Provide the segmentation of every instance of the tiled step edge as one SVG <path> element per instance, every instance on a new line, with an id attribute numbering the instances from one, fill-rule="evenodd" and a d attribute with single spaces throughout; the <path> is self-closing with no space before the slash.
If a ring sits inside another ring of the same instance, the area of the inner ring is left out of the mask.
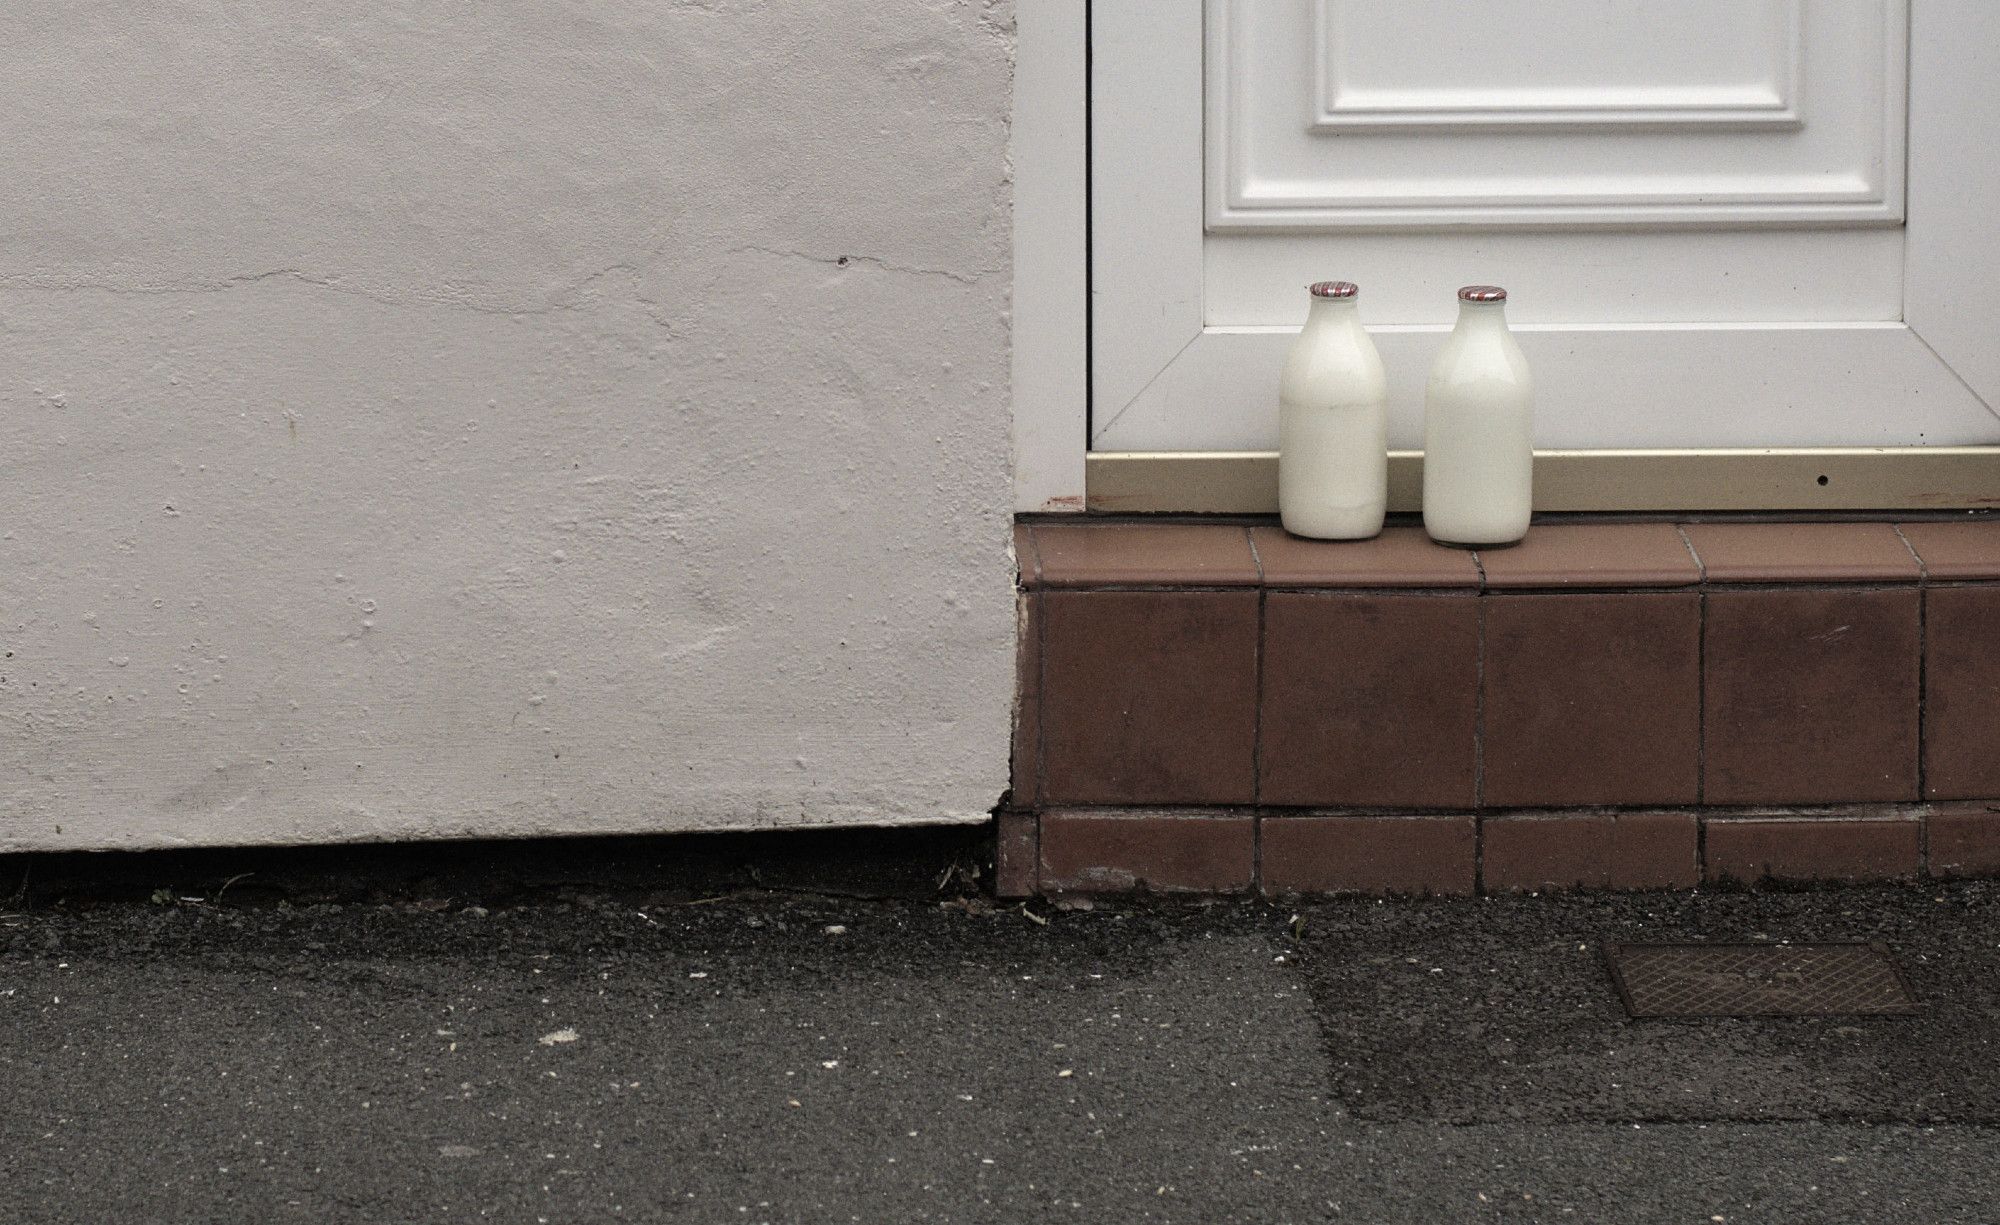
<path id="1" fill-rule="evenodd" d="M 1379 588 L 1486 589 L 1662 588 L 1754 584 L 1926 583 L 2000 581 L 2000 516 L 1948 520 L 1778 523 L 1567 522 L 1535 525 L 1521 544 L 1501 549 L 1462 550 L 1435 545 L 1412 523 L 1395 524 L 1368 541 L 1330 542 L 1294 538 L 1275 525 L 1214 522 L 1150 522 L 1115 519 L 1020 523 L 1015 534 L 1018 579 L 1025 589 Z"/>
<path id="2" fill-rule="evenodd" d="M 1068 809 L 1003 813 L 998 824 L 996 892 L 1003 897 L 1072 894 L 1205 894 L 1435 896 L 1586 890 L 1664 890 L 1773 884 L 1889 882 L 2000 875 L 2000 801 L 1903 806 L 1851 806 L 1804 810 L 1700 810 L 1386 814 L 1285 812 L 1190 808 Z"/>

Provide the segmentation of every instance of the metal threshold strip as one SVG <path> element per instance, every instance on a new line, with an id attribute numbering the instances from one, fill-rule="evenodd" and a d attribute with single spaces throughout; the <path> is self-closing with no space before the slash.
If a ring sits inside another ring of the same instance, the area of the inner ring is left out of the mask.
<path id="1" fill-rule="evenodd" d="M 1976 508 L 2000 506 L 2000 446 L 1698 450 L 1556 450 L 1535 452 L 1534 503 L 1536 511 L 1713 511 L 1758 510 L 1814 511 Z M 1087 509 L 1099 512 L 1269 514 L 1277 511 L 1277 454 L 1260 452 L 1095 452 L 1086 457 Z M 1422 453 L 1393 450 L 1389 456 L 1389 511 L 1410 512 L 1421 508 Z"/>

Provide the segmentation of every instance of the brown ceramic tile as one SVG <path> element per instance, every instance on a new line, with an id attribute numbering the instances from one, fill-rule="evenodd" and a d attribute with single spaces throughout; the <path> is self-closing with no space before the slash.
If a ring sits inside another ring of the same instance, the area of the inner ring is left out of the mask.
<path id="1" fill-rule="evenodd" d="M 1485 617 L 1482 803 L 1489 806 L 1692 804 L 1697 798 L 1700 768 L 1700 595 L 1691 593 L 1507 595 L 1488 598 Z"/>
<path id="2" fill-rule="evenodd" d="M 1475 595 L 1325 595 L 1275 592 L 1266 596 L 1259 766 L 1261 802 L 1274 805 L 1329 807 L 1467 807 L 1473 803 L 1479 600 Z"/>
<path id="3" fill-rule="evenodd" d="M 1921 855 L 1921 823 L 1913 817 L 1866 819 L 1837 817 L 1731 818 L 1708 818 L 1704 829 L 1705 878 L 1711 882 L 1759 883 L 1767 880 L 1798 882 L 1855 882 L 1911 879 L 1918 874 Z"/>
<path id="4" fill-rule="evenodd" d="M 1254 798 L 1256 691 L 1259 595 L 1255 592 L 1049 592 L 1043 593 L 1042 804 L 1192 804 L 1249 803 Z"/>
<path id="5" fill-rule="evenodd" d="M 1254 586 L 1260 581 L 1245 527 L 1223 524 L 1140 524 L 1120 522 L 1087 522 L 1070 524 L 1038 524 L 1034 531 L 1043 584 L 1053 587 L 1136 586 Z"/>
<path id="6" fill-rule="evenodd" d="M 1439 816 L 1284 816 L 1263 818 L 1260 829 L 1262 890 L 1268 894 L 1305 893 L 1356 893 L 1372 895 L 1468 895 L 1475 888 L 1477 832 L 1475 818 L 1467 814 Z"/>
<path id="7" fill-rule="evenodd" d="M 1002 812 L 996 819 L 994 893 L 999 898 L 1025 898 L 1037 893 L 1039 879 L 1038 822 L 1035 814 Z"/>
<path id="8" fill-rule="evenodd" d="M 1040 731 L 1040 680 L 1039 593 L 1029 592 L 1017 596 L 1016 700 L 1012 752 L 1011 802 L 1017 808 L 1034 808 L 1039 802 Z"/>
<path id="9" fill-rule="evenodd" d="M 1932 798 L 1967 799 L 2000 798 L 2000 587 L 1935 587 L 1926 591 L 1924 628 L 1925 682 L 1923 737 L 1925 795 Z"/>
<path id="10" fill-rule="evenodd" d="M 1712 592 L 1705 597 L 1705 803 L 1714 804 L 1848 803 L 1915 799 L 1917 790 L 1918 654 L 1918 589 Z"/>
<path id="11" fill-rule="evenodd" d="M 1935 521 L 1899 524 L 1898 529 L 1920 558 L 1927 576 L 1933 580 L 1968 580 L 2000 578 L 2000 518 L 1962 521 Z"/>
<path id="12" fill-rule="evenodd" d="M 1637 812 L 1613 814 L 1527 814 L 1488 818 L 1482 825 L 1482 885 L 1487 892 L 1605 889 L 1631 890 L 1692 888 L 1699 882 L 1698 821 L 1693 812 Z"/>
<path id="13" fill-rule="evenodd" d="M 1987 802 L 1938 805 L 1927 816 L 1927 866 L 1931 875 L 1939 877 L 1986 877 L 2000 875 L 2000 800 Z"/>
<path id="14" fill-rule="evenodd" d="M 1917 561 L 1901 537 L 1886 522 L 1845 523 L 1691 524 L 1684 527 L 1710 583 L 1785 582 L 1914 582 L 1921 576 Z"/>
<path id="15" fill-rule="evenodd" d="M 1254 821 L 1248 816 L 1218 814 L 1120 813 L 1053 811 L 1043 814 L 1040 833 L 1040 881 L 1044 892 L 1128 892 L 1132 891 L 1224 893 L 1249 889 L 1254 871 Z"/>
<path id="16" fill-rule="evenodd" d="M 1691 586 L 1701 581 L 1701 571 L 1676 525 L 1661 523 L 1625 523 L 1617 524 L 1555 524 L 1534 526 L 1519 544 L 1506 548 L 1478 550 L 1488 588 L 1643 587 Z"/>
<path id="17" fill-rule="evenodd" d="M 1323 541 L 1298 538 L 1277 527 L 1252 528 L 1252 538 L 1266 586 L 1282 587 L 1478 587 L 1480 574 L 1470 551 L 1437 545 L 1417 526 L 1389 526 L 1377 537 L 1364 541 Z"/>
<path id="18" fill-rule="evenodd" d="M 1026 587 L 1036 587 L 1040 581 L 1040 567 L 1038 553 L 1032 529 L 1026 524 L 1015 524 L 1013 531 L 1013 537 L 1017 577 L 1020 585 Z"/>

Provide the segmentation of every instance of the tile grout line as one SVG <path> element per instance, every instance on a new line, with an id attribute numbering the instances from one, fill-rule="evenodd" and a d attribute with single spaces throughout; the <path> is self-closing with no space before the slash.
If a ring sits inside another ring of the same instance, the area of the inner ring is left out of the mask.
<path id="1" fill-rule="evenodd" d="M 1708 836 L 1709 816 L 1698 809 L 1695 814 L 1696 832 L 1696 889 L 1707 882 L 1707 865 L 1708 855 L 1706 842 Z"/>
<path id="2" fill-rule="evenodd" d="M 1922 804 L 1927 797 L 1926 740 L 1928 689 L 1928 589 L 1920 586 L 1918 590 L 1918 610 L 1916 722 L 1915 751 L 1916 802 Z"/>
<path id="3" fill-rule="evenodd" d="M 1691 559 L 1697 567 L 1696 586 L 1704 588 L 1707 584 L 1706 567 L 1686 530 L 1687 525 L 1676 523 L 1675 529 Z"/>
<path id="4" fill-rule="evenodd" d="M 1922 804 L 1927 794 L 1926 759 L 1928 684 L 1928 603 L 1929 577 L 1927 564 L 1897 524 L 1890 524 L 1891 529 L 1903 543 L 1918 567 L 1918 658 L 1915 752 L 1916 802 Z M 1928 874 L 1928 819 L 1923 822 L 1924 844 L 1921 848 L 1920 873 Z"/>
<path id="5" fill-rule="evenodd" d="M 1026 604 L 1034 650 L 1033 744 L 1016 747 L 1016 753 L 1025 752 L 1028 758 L 1027 770 L 1034 780 L 1035 799 L 1033 807 L 1021 812 L 1016 798 L 1017 813 L 1029 821 L 1029 852 L 1027 897 L 1039 897 L 1042 893 L 1040 838 L 1041 813 L 1046 797 L 1045 767 L 1043 760 L 1043 694 L 1045 687 L 1045 630 L 1042 600 L 1042 570 L 1037 533 L 1033 524 L 1019 524 L 1024 531 L 1033 575 L 1024 575 Z M 996 886 L 998 871 L 998 852 L 996 839 Z M 1018 732 L 1020 714 L 1017 710 L 1015 728 Z"/>
<path id="6" fill-rule="evenodd" d="M 1687 532 L 1685 524 L 1675 524 L 1676 530 L 1697 568 L 1698 636 L 1697 651 L 1697 780 L 1695 803 L 1698 809 L 1706 804 L 1708 711 L 1706 696 L 1706 652 L 1708 621 L 1708 589 L 1706 567 Z M 1705 843 L 1706 821 L 1698 816 L 1697 835 L 1697 869 L 1700 873 L 1705 865 Z"/>
<path id="7" fill-rule="evenodd" d="M 1473 782 L 1473 811 L 1476 819 L 1482 814 L 1484 803 L 1484 755 L 1486 700 L 1486 658 L 1487 612 L 1489 595 L 1483 562 L 1477 550 L 1470 550 L 1470 555 L 1479 577 L 1479 589 L 1476 595 L 1475 698 Z M 1477 825 L 1475 857 L 1483 856 L 1483 824 Z"/>
<path id="8" fill-rule="evenodd" d="M 1473 781 L 1474 790 L 1472 806 L 1475 813 L 1483 811 L 1485 806 L 1484 785 L 1484 751 L 1486 735 L 1486 678 L 1487 597 L 1482 595 L 1479 599 L 1476 615 L 1474 742 Z"/>
<path id="9" fill-rule="evenodd" d="M 1709 800 L 1706 793 L 1707 773 L 1706 754 L 1709 724 L 1706 688 L 1707 679 L 1708 593 L 1698 593 L 1697 690 L 1697 782 L 1695 802 L 1698 807 L 1705 806 Z"/>
<path id="10" fill-rule="evenodd" d="M 1469 550 L 1479 581 L 1476 599 L 1474 762 L 1472 821 L 1474 837 L 1472 896 L 1483 896 L 1487 893 L 1484 861 L 1487 815 L 1484 806 L 1484 757 L 1486 698 L 1486 649 L 1488 601 L 1491 594 L 1481 552 Z"/>
<path id="11" fill-rule="evenodd" d="M 1484 859 L 1487 819 L 1484 813 L 1476 811 L 1472 814 L 1474 838 L 1473 870 L 1474 874 L 1472 892 L 1474 896 L 1485 896 L 1487 892 Z"/>
<path id="12" fill-rule="evenodd" d="M 1918 552 L 1913 543 L 1900 531 L 1900 525 L 1893 523 L 1889 525 L 1892 531 L 1903 544 L 1918 567 L 1918 581 L 1920 585 L 1927 583 L 1929 577 L 1927 564 Z"/>
<path id="13" fill-rule="evenodd" d="M 1031 610 L 1036 632 L 1036 707 L 1034 761 L 1036 780 L 1036 805 L 1034 818 L 1033 877 L 1033 896 L 1042 896 L 1044 892 L 1041 848 L 1042 812 L 1050 806 L 1046 761 L 1047 628 L 1048 606 L 1043 602 L 1047 591 L 1038 587 Z M 1035 546 L 1038 582 L 1042 575 L 1038 536 L 1031 525 L 1030 532 L 1031 545 Z"/>
<path id="14" fill-rule="evenodd" d="M 1251 814 L 1252 850 L 1251 876 L 1249 890 L 1252 896 L 1263 896 L 1263 847 L 1262 840 L 1264 819 L 1260 811 L 1253 809 Z"/>
<path id="15" fill-rule="evenodd" d="M 1929 806 L 1923 806 L 1923 812 L 1918 816 L 1919 850 L 1917 874 L 1919 880 L 1932 879 L 1930 838 L 1931 832 L 1931 812 Z"/>
<path id="16" fill-rule="evenodd" d="M 1268 598 L 1260 554 L 1257 549 L 1254 532 L 1247 526 L 1242 529 L 1257 577 L 1257 625 L 1254 664 L 1252 771 L 1251 806 L 1252 858 L 1249 891 L 1255 897 L 1263 894 L 1263 821 L 1261 811 L 1262 759 L 1262 726 L 1264 710 L 1265 673 L 1267 665 L 1266 630 Z"/>
<path id="17" fill-rule="evenodd" d="M 1252 532 L 1244 528 L 1244 539 L 1252 559 L 1257 581 L 1257 631 L 1254 650 L 1253 727 L 1252 791 L 1251 800 L 1253 807 L 1261 802 L 1261 784 L 1262 764 L 1261 741 L 1264 693 L 1265 687 L 1267 598 L 1261 561 Z"/>

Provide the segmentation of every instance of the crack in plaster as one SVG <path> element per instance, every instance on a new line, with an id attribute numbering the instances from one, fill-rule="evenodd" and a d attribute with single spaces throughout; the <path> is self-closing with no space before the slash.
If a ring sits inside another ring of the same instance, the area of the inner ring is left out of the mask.
<path id="1" fill-rule="evenodd" d="M 114 295 L 160 295 L 217 293 L 275 281 L 288 281 L 393 306 L 440 307 L 496 316 L 546 316 L 590 306 L 583 298 L 597 282 L 618 271 L 643 276 L 643 267 L 623 261 L 606 266 L 557 291 L 538 306 L 515 303 L 488 305 L 460 296 L 447 296 L 433 292 L 408 295 L 385 294 L 349 285 L 340 278 L 315 276 L 299 268 L 281 268 L 229 276 L 211 282 L 190 284 L 122 284 L 111 282 L 75 281 L 50 282 L 20 275 L 0 276 L 0 289 L 55 293 L 99 292 Z M 860 264 L 899 274 L 942 278 L 959 284 L 974 285 L 1000 270 L 986 266 L 967 273 L 948 269 L 899 264 L 874 255 L 820 256 L 801 251 L 753 245 L 730 248 L 728 254 L 758 253 L 780 258 L 797 259 L 838 268 Z M 658 314 L 663 304 L 641 294 L 633 294 L 630 298 L 647 308 L 655 323 L 671 333 L 672 323 Z"/>
<path id="2" fill-rule="evenodd" d="M 753 245 L 730 247 L 728 254 L 759 253 L 781 258 L 797 259 L 838 268 L 861 264 L 900 274 L 939 277 L 961 284 L 972 285 L 1000 270 L 993 268 L 980 268 L 968 273 L 946 269 L 897 264 L 876 256 L 864 255 L 821 256 L 800 251 Z"/>
<path id="3" fill-rule="evenodd" d="M 51 283 L 21 276 L 0 277 L 0 289 L 55 293 L 98 292 L 114 295 L 162 295 L 223 293 L 245 286 L 284 280 L 392 306 L 439 307 L 498 316 L 544 316 L 581 309 L 590 304 L 582 299 L 597 282 L 618 271 L 640 276 L 644 269 L 631 263 L 621 262 L 606 266 L 561 289 L 537 306 L 512 303 L 489 305 L 465 297 L 428 293 L 405 295 L 385 294 L 345 284 L 340 277 L 316 277 L 301 269 L 285 268 L 228 276 L 212 282 L 189 284 L 122 284 L 106 282 L 74 281 Z M 636 292 L 630 298 L 656 312 L 663 304 Z M 654 314 L 655 322 L 671 331 L 670 322 Z"/>

